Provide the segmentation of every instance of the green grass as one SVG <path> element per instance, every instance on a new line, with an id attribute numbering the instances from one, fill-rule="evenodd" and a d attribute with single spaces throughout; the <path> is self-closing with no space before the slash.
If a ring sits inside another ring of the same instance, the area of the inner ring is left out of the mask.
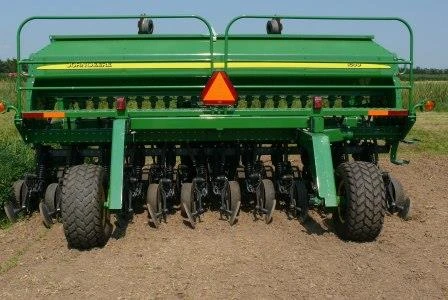
<path id="1" fill-rule="evenodd" d="M 426 112 L 417 114 L 417 121 L 410 133 L 408 134 L 407 139 L 416 139 L 420 141 L 413 145 L 403 145 L 400 147 L 400 151 L 427 154 L 439 154 L 448 155 L 448 141 L 447 137 L 448 129 L 448 113 L 444 112 Z"/>
<path id="2" fill-rule="evenodd" d="M 30 147 L 25 145 L 15 127 L 13 122 L 14 112 L 4 114 L 0 114 L 0 204 L 9 199 L 12 193 L 11 188 L 12 182 L 23 177 L 24 174 L 32 171 L 34 164 L 34 152 Z M 5 78 L 0 80 L 0 98 L 9 101 L 14 105 L 16 102 L 16 98 L 14 80 Z M 2 229 L 7 228 L 10 224 L 6 221 L 3 208 L 1 204 L 0 215 L 0 228 Z"/>
<path id="3" fill-rule="evenodd" d="M 8 78 L 4 78 L 0 79 L 0 100 L 4 100 L 12 102 L 14 105 L 16 102 L 15 84 L 15 80 Z"/>
<path id="4" fill-rule="evenodd" d="M 25 173 L 29 173 L 33 170 L 34 162 L 34 152 L 30 147 L 25 145 L 14 126 L 13 119 L 14 114 L 12 112 L 6 114 L 0 115 L 0 178 L 0 204 L 7 200 L 12 195 L 11 188 L 12 182 L 18 179 L 21 179 Z M 0 228 L 8 227 L 8 223 L 4 221 L 4 212 L 2 208 L 0 211 Z"/>
<path id="5" fill-rule="evenodd" d="M 21 250 L 17 252 L 12 256 L 5 261 L 0 264 L 0 275 L 1 275 L 7 272 L 11 269 L 17 266 L 21 258 L 25 252 L 26 251 Z"/>

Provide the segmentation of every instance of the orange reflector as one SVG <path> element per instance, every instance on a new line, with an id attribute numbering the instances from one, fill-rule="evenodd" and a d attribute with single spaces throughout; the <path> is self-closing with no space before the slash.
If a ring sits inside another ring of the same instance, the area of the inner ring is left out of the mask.
<path id="1" fill-rule="evenodd" d="M 224 71 L 216 71 L 209 80 L 206 85 L 202 93 L 201 98 L 205 106 L 206 105 L 215 105 L 230 106 L 234 105 L 237 99 L 237 93 L 233 85 L 227 75 Z"/>
<path id="2" fill-rule="evenodd" d="M 408 110 L 369 110 L 368 112 L 368 116 L 382 117 L 399 116 L 403 117 L 408 116 Z"/>
<path id="3" fill-rule="evenodd" d="M 425 102 L 424 105 L 424 110 L 426 111 L 430 111 L 434 110 L 435 106 L 435 101 L 431 100 L 429 100 Z"/>
<path id="4" fill-rule="evenodd" d="M 6 107 L 4 103 L 0 101 L 0 113 L 3 113 L 6 109 Z"/>
<path id="5" fill-rule="evenodd" d="M 22 113 L 22 117 L 25 119 L 50 119 L 65 118 L 65 112 L 60 112 L 54 111 L 56 112 L 26 112 Z"/>

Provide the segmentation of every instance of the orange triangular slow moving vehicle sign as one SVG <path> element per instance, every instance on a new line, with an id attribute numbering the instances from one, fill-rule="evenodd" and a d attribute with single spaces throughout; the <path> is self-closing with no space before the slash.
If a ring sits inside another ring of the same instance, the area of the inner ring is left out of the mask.
<path id="1" fill-rule="evenodd" d="M 227 74 L 223 71 L 215 71 L 211 77 L 208 81 L 202 93 L 201 98 L 204 105 L 213 105 L 230 106 L 234 105 L 236 101 L 238 96 L 236 91 Z"/>

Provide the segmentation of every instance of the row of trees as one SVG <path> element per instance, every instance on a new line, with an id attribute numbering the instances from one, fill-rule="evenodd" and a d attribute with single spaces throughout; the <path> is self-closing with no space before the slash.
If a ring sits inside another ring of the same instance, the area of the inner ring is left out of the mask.
<path id="1" fill-rule="evenodd" d="M 431 75 L 448 75 L 448 69 L 429 68 L 425 68 L 418 67 L 414 68 L 414 74 Z"/>
<path id="2" fill-rule="evenodd" d="M 4 74 L 13 73 L 17 72 L 17 68 L 16 59 L 11 59 L 1 60 L 0 58 L 0 74 Z"/>

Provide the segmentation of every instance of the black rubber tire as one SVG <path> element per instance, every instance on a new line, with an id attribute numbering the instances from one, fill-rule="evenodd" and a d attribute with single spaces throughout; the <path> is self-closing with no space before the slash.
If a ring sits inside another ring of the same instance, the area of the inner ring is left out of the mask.
<path id="1" fill-rule="evenodd" d="M 392 195 L 391 195 L 397 206 L 402 206 L 405 204 L 406 198 L 403 187 L 399 181 L 393 176 L 389 174 L 389 181 L 390 179 L 389 185 L 391 185 L 390 188 L 392 192 Z"/>
<path id="2" fill-rule="evenodd" d="M 296 216 L 300 223 L 305 223 L 309 218 L 309 199 L 308 192 L 306 186 L 306 185 L 303 180 L 296 180 L 294 183 L 294 194 L 296 201 L 295 205 L 296 211 Z"/>
<path id="3" fill-rule="evenodd" d="M 16 208 L 13 202 L 9 200 L 8 200 L 4 202 L 4 210 L 7 217 L 10 222 L 13 223 L 17 222 L 17 214 L 14 212 Z"/>
<path id="4" fill-rule="evenodd" d="M 15 223 L 17 220 L 18 215 L 14 213 L 14 211 L 21 208 L 22 196 L 22 192 L 24 180 L 17 180 L 12 184 L 13 197 L 4 202 L 4 210 L 6 215 L 8 219 L 11 223 Z"/>
<path id="5" fill-rule="evenodd" d="M 341 202 L 337 210 L 333 215 L 333 219 L 337 233 L 342 239 L 361 242 L 374 241 L 382 230 L 386 208 L 386 201 L 385 188 L 381 172 L 377 166 L 368 162 L 356 161 L 341 164 L 337 169 L 338 194 L 341 198 Z"/>
<path id="6" fill-rule="evenodd" d="M 44 198 L 40 201 L 39 206 L 39 212 L 41 216 L 43 223 L 44 224 L 46 228 L 51 228 L 54 223 L 53 217 L 54 218 L 56 217 L 55 212 L 56 214 L 56 196 L 57 190 L 59 186 L 58 183 L 51 183 L 46 187 Z"/>
<path id="7" fill-rule="evenodd" d="M 49 210 L 50 213 L 54 213 L 56 209 L 56 195 L 58 187 L 59 186 L 58 183 L 52 183 L 48 185 L 45 192 L 45 196 L 43 200 L 45 204 Z"/>
<path id="8" fill-rule="evenodd" d="M 151 183 L 153 184 L 149 184 L 146 197 L 148 213 L 151 220 L 150 220 L 157 229 L 159 225 L 160 224 L 159 220 L 157 216 L 161 209 L 161 196 L 159 188 L 159 184 L 157 184 Z"/>
<path id="9" fill-rule="evenodd" d="M 239 213 L 241 202 L 241 192 L 239 184 L 237 181 L 229 181 L 230 202 L 230 206 L 229 209 L 232 213 L 229 219 L 229 221 L 230 225 L 234 225 L 237 221 Z"/>
<path id="10" fill-rule="evenodd" d="M 12 186 L 14 196 L 14 200 L 16 201 L 15 205 L 17 205 L 17 207 L 21 206 L 22 194 L 22 189 L 24 182 L 24 180 L 18 180 L 13 183 L 13 188 Z"/>
<path id="11" fill-rule="evenodd" d="M 195 193 L 196 188 L 194 183 L 184 183 L 182 184 L 181 193 L 181 213 L 183 217 L 187 219 L 187 220 L 193 230 L 196 226 L 196 222 L 197 218 L 192 212 L 196 212 L 196 191 Z"/>
<path id="12" fill-rule="evenodd" d="M 161 195 L 159 189 L 159 184 L 149 184 L 147 192 L 146 199 L 147 204 L 152 206 L 155 210 L 154 210 L 157 214 L 161 209 Z"/>
<path id="13" fill-rule="evenodd" d="M 105 245 L 110 237 L 111 229 L 108 212 L 104 207 L 104 202 L 106 198 L 106 191 L 104 185 L 105 180 L 103 167 L 89 164 L 84 164 L 71 167 L 66 173 L 63 180 L 61 206 L 62 221 L 66 238 L 70 248 L 83 249 L 90 249 L 96 247 L 101 247 Z"/>
<path id="14" fill-rule="evenodd" d="M 398 216 L 405 220 L 411 219 L 412 206 L 410 198 L 405 195 L 404 189 L 401 183 L 392 175 L 388 174 L 388 179 L 382 179 L 389 184 L 386 187 L 386 197 L 388 200 L 388 202 L 392 200 L 395 201 L 395 204 L 398 208 Z M 390 212 L 394 213 L 389 206 L 388 208 Z"/>
<path id="15" fill-rule="evenodd" d="M 399 211 L 398 214 L 399 217 L 406 221 L 412 219 L 412 202 L 409 197 L 406 197 L 406 198 L 402 205 L 403 210 Z"/>
<path id="16" fill-rule="evenodd" d="M 186 213 L 183 203 L 191 212 L 192 194 L 191 196 L 193 183 L 182 183 L 181 188 L 180 196 L 181 202 L 181 216 L 185 218 L 187 217 L 187 213 Z"/>
<path id="17" fill-rule="evenodd" d="M 268 224 L 272 222 L 273 215 L 273 211 L 275 210 L 276 203 L 275 194 L 275 190 L 274 185 L 272 181 L 268 179 L 263 179 L 262 182 L 263 189 L 264 195 L 264 199 L 263 208 L 267 210 L 269 212 L 265 214 L 265 220 L 266 224 Z"/>
<path id="18" fill-rule="evenodd" d="M 55 200 L 56 218 L 58 222 L 61 222 L 61 206 L 62 192 L 62 188 L 60 184 L 58 184 L 58 186 L 56 190 L 55 199 Z"/>

